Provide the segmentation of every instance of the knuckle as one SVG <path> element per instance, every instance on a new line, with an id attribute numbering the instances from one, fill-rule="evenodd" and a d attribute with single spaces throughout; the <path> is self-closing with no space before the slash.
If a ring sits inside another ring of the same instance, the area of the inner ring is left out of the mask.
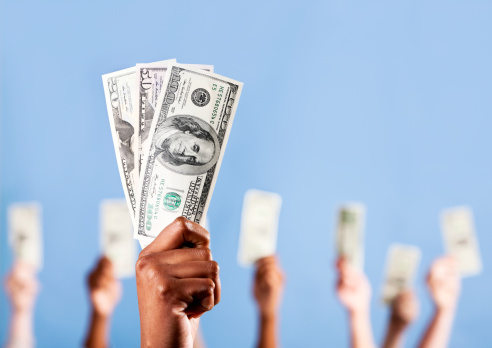
<path id="1" fill-rule="evenodd" d="M 179 216 L 174 220 L 174 224 L 175 224 L 181 229 L 187 229 L 187 228 L 186 224 L 188 220 L 184 217 L 183 216 Z"/>
<path id="2" fill-rule="evenodd" d="M 142 277 L 147 280 L 150 281 L 154 281 L 159 279 L 160 275 L 160 273 L 158 265 L 154 262 L 147 256 L 145 256 L 138 259 L 136 265 L 136 273 L 138 277 Z"/>
<path id="3" fill-rule="evenodd" d="M 159 296 L 165 301 L 169 301 L 175 293 L 173 289 L 173 285 L 171 280 L 167 279 L 162 279 L 158 284 L 156 288 Z"/>
<path id="4" fill-rule="evenodd" d="M 215 283 L 212 279 L 208 278 L 206 278 L 205 283 L 205 289 L 209 296 L 213 295 L 215 288 Z"/>
<path id="5" fill-rule="evenodd" d="M 139 257 L 136 263 L 135 268 L 136 274 L 143 274 L 148 267 L 149 263 L 148 258 L 145 256 L 141 257 Z"/>
<path id="6" fill-rule="evenodd" d="M 210 261 L 210 271 L 212 276 L 218 276 L 220 271 L 220 268 L 217 262 L 215 261 Z"/>
<path id="7" fill-rule="evenodd" d="M 210 249 L 208 248 L 201 248 L 203 249 L 198 249 L 203 256 L 206 261 L 211 261 L 212 259 L 212 253 Z"/>

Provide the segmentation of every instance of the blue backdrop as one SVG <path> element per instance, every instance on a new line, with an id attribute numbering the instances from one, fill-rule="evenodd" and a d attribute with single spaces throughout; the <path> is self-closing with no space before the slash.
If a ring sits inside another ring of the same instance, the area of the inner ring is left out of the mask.
<path id="1" fill-rule="evenodd" d="M 184 63 L 215 64 L 215 72 L 244 82 L 244 89 L 209 212 L 214 256 L 221 265 L 222 303 L 202 319 L 204 334 L 209 347 L 251 347 L 255 339 L 256 315 L 251 296 L 251 270 L 239 268 L 236 261 L 242 199 L 246 189 L 255 188 L 281 193 L 284 200 L 280 222 L 278 251 L 288 279 L 282 309 L 281 334 L 284 347 L 348 346 L 347 318 L 334 294 L 334 242 L 335 209 L 341 201 L 355 200 L 367 203 L 366 270 L 373 288 L 372 316 L 375 335 L 380 342 L 388 315 L 379 298 L 387 246 L 394 242 L 417 244 L 424 250 L 416 288 L 422 305 L 420 319 L 410 328 L 407 343 L 412 346 L 420 335 L 432 311 L 423 279 L 431 261 L 443 252 L 437 216 L 441 208 L 468 203 L 474 210 L 477 230 L 483 253 L 484 273 L 465 280 L 451 347 L 489 347 L 492 317 L 491 280 L 492 213 L 491 109 L 492 81 L 492 1 L 413 0 L 397 1 L 247 2 L 83 1 L 3 1 L 0 10 L 1 48 L 1 277 L 9 270 L 12 256 L 6 242 L 5 208 L 14 201 L 38 200 L 44 205 L 45 267 L 39 275 L 42 288 L 36 309 L 35 334 L 40 347 L 78 347 L 82 341 L 89 313 L 84 276 L 98 256 L 98 206 L 101 199 L 123 197 L 106 111 L 101 75 L 140 63 L 175 58 Z M 124 280 L 124 297 L 114 316 L 111 339 L 115 347 L 139 346 L 139 324 L 135 281 Z M 6 339 L 8 308 L 4 292 L 0 296 L 0 342 Z"/>

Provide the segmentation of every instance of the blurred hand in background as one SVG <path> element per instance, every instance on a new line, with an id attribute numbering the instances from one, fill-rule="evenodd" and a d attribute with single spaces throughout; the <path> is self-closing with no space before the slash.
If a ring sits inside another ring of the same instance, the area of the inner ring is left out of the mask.
<path id="1" fill-rule="evenodd" d="M 280 305 L 284 287 L 284 275 L 276 256 L 269 256 L 261 259 L 256 262 L 256 268 L 253 287 L 253 293 L 258 307 L 260 324 L 258 341 L 257 346 L 260 348 L 273 348 L 278 346 L 278 341 L 277 329 Z"/>
<path id="2" fill-rule="evenodd" d="M 34 347 L 35 343 L 33 328 L 33 324 L 34 308 L 39 288 L 34 267 L 26 263 L 20 262 L 16 262 L 7 277 L 5 284 L 6 292 L 11 304 L 11 308 L 10 327 L 8 339 L 6 346 L 8 348 L 21 347 L 25 348 Z"/>
<path id="3" fill-rule="evenodd" d="M 456 308 L 461 290 L 461 279 L 459 273 L 457 261 L 453 257 L 447 256 L 439 259 L 434 262 L 427 277 L 427 282 L 428 288 L 437 311 L 446 312 L 454 312 Z"/>
<path id="4" fill-rule="evenodd" d="M 431 266 L 427 279 L 427 283 L 430 294 L 435 306 L 434 314 L 423 337 L 419 346 L 421 348 L 439 348 L 447 346 L 451 332 L 457 305 L 461 290 L 461 278 L 459 272 L 457 261 L 451 256 L 446 256 L 438 259 Z"/>
<path id="5" fill-rule="evenodd" d="M 122 295 L 122 287 L 120 282 L 115 276 L 113 265 L 109 259 L 103 256 L 99 260 L 89 275 L 88 282 L 89 295 L 92 307 L 89 328 L 86 336 L 85 347 L 98 348 L 109 347 L 109 333 L 111 316 Z"/>
<path id="6" fill-rule="evenodd" d="M 371 287 L 364 273 L 354 268 L 344 259 L 340 257 L 337 261 L 338 278 L 336 288 L 337 295 L 342 304 L 348 311 L 349 317 L 351 344 L 352 348 L 375 348 L 375 346 L 370 319 L 370 309 Z"/>
<path id="7" fill-rule="evenodd" d="M 418 301 L 414 292 L 410 290 L 406 290 L 397 296 L 391 305 L 391 312 L 384 341 L 383 348 L 392 348 L 401 347 L 403 344 L 403 335 L 408 326 L 416 320 L 419 312 L 419 306 Z"/>

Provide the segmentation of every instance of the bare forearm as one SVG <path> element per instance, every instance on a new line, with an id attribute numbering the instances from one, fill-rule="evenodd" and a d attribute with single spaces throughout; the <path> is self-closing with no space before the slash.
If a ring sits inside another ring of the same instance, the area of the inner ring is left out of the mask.
<path id="1" fill-rule="evenodd" d="M 259 336 L 257 346 L 259 348 L 274 348 L 278 347 L 277 336 L 277 320 L 276 316 L 266 316 L 260 315 L 260 321 Z"/>
<path id="2" fill-rule="evenodd" d="M 435 313 L 420 343 L 419 348 L 443 348 L 447 347 L 453 323 L 455 310 L 442 310 L 436 309 Z"/>
<path id="3" fill-rule="evenodd" d="M 383 345 L 383 348 L 397 348 L 402 346 L 403 344 L 403 335 L 405 330 L 405 326 L 402 324 L 394 321 L 390 319 L 387 330 L 385 338 Z"/>
<path id="4" fill-rule="evenodd" d="M 350 322 L 351 340 L 351 344 L 352 348 L 376 348 L 374 341 L 368 310 L 367 312 L 353 313 L 350 314 Z"/>
<path id="5" fill-rule="evenodd" d="M 13 312 L 12 315 L 8 341 L 6 346 L 7 348 L 28 347 L 34 347 L 33 320 L 33 312 Z"/>
<path id="6" fill-rule="evenodd" d="M 93 310 L 91 316 L 88 333 L 85 342 L 85 347 L 90 348 L 105 348 L 109 347 L 108 339 L 109 335 L 110 318 L 105 316 L 100 315 Z"/>

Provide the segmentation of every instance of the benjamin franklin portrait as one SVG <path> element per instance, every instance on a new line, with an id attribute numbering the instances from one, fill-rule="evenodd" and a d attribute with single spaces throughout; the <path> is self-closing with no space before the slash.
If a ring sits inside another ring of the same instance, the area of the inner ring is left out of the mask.
<path id="1" fill-rule="evenodd" d="M 157 161 L 168 169 L 181 174 L 192 175 L 198 175 L 207 172 L 217 162 L 220 152 L 220 148 L 215 130 L 203 120 L 199 118 L 191 116 L 175 116 L 169 118 L 160 125 L 156 131 L 153 138 L 153 144 L 155 148 L 155 156 Z"/>

